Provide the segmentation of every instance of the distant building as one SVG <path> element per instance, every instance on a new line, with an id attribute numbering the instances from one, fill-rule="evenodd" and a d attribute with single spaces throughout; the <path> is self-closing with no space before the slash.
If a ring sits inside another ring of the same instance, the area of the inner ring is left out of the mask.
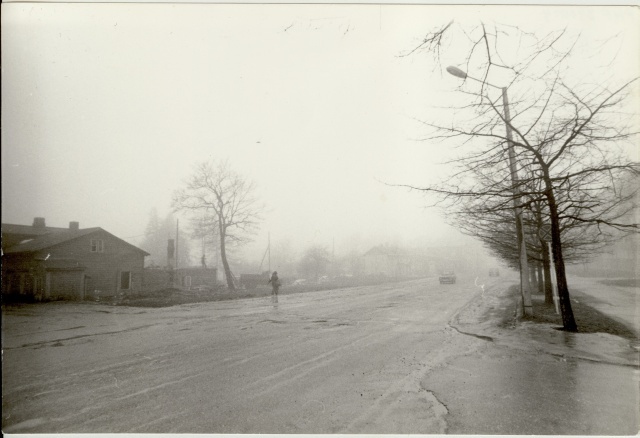
<path id="1" fill-rule="evenodd" d="M 144 273 L 144 292 L 151 292 L 168 288 L 179 288 L 188 290 L 202 288 L 215 289 L 217 285 L 217 269 L 213 267 L 189 267 L 176 269 L 166 268 L 145 268 Z"/>
<path id="2" fill-rule="evenodd" d="M 88 298 L 116 296 L 141 290 L 143 285 L 143 275 L 144 259 L 148 253 L 128 243 L 99 227 L 80 229 L 78 222 L 70 222 L 69 228 L 47 227 L 44 218 L 35 218 L 31 226 L 8 224 L 2 224 L 2 294 L 29 297 L 36 299 L 73 299 L 80 300 Z"/>
<path id="3" fill-rule="evenodd" d="M 459 245 L 407 248 L 391 245 L 379 245 L 372 248 L 362 256 L 365 275 L 377 275 L 396 278 L 411 278 L 435 276 L 444 271 L 451 271 L 461 274 L 476 274 L 480 272 L 485 272 L 492 263 L 479 245 L 469 244 L 465 245 Z"/>
<path id="4" fill-rule="evenodd" d="M 216 286 L 217 282 L 217 268 L 199 267 L 177 268 L 177 275 L 179 284 L 184 288 L 190 289 L 198 287 L 208 287 L 212 288 Z"/>
<path id="5" fill-rule="evenodd" d="M 388 277 L 400 278 L 421 277 L 435 275 L 435 261 L 427 255 L 416 251 L 394 246 L 380 245 L 372 248 L 364 254 L 363 258 L 364 262 L 364 271 L 365 275 L 378 275 Z"/>

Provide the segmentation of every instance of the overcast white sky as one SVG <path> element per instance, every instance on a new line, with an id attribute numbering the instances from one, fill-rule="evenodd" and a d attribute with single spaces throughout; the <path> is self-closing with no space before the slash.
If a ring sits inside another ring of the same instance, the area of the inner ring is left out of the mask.
<path id="1" fill-rule="evenodd" d="M 623 58 L 627 58 L 627 76 L 639 75 L 638 10 L 633 7 L 315 5 L 89 4 L 4 3 L 2 7 L 2 223 L 31 224 L 34 216 L 43 216 L 50 226 L 67 226 L 69 221 L 79 221 L 81 228 L 99 226 L 135 244 L 140 242 L 152 207 L 162 215 L 168 212 L 172 193 L 190 173 L 192 164 L 209 159 L 228 159 L 232 168 L 257 184 L 259 196 L 267 207 L 264 223 L 248 253 L 263 254 L 269 231 L 273 241 L 288 239 L 299 249 L 311 244 L 336 245 L 336 252 L 356 235 L 368 242 L 411 244 L 421 239 L 436 240 L 450 232 L 435 209 L 424 209 L 425 201 L 417 194 L 386 186 L 380 182 L 420 184 L 446 176 L 447 168 L 437 164 L 452 155 L 440 145 L 416 141 L 423 132 L 418 120 L 429 116 L 433 106 L 446 105 L 455 93 L 456 79 L 439 73 L 426 55 L 399 56 L 416 46 L 427 32 L 452 20 L 486 19 L 533 29 L 565 27 L 598 38 L 621 34 Z M 448 52 L 450 62 L 455 63 L 455 51 Z"/>

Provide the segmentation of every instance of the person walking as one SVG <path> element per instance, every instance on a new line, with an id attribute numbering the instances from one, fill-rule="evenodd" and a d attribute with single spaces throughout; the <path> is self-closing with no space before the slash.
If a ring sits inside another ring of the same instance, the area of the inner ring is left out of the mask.
<path id="1" fill-rule="evenodd" d="M 272 274 L 270 279 L 268 283 L 272 285 L 272 302 L 274 303 L 278 303 L 278 294 L 279 288 L 281 284 L 276 270 Z"/>

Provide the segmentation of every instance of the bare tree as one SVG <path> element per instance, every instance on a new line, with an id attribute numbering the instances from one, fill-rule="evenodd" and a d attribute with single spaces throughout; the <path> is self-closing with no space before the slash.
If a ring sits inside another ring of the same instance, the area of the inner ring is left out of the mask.
<path id="1" fill-rule="evenodd" d="M 331 257 L 329 252 L 325 247 L 319 246 L 312 246 L 305 251 L 299 263 L 299 270 L 304 273 L 305 276 L 312 276 L 316 281 L 321 274 L 325 274 L 331 261 Z"/>
<path id="2" fill-rule="evenodd" d="M 565 270 L 565 252 L 568 232 L 563 233 L 563 226 L 580 224 L 600 230 L 605 227 L 637 233 L 639 224 L 622 221 L 625 202 L 635 195 L 621 193 L 615 184 L 626 174 L 639 174 L 639 165 L 625 156 L 619 146 L 638 134 L 633 130 L 634 114 L 625 114 L 627 97 L 637 78 L 588 84 L 569 79 L 567 66 L 577 40 L 568 40 L 567 32 L 563 30 L 539 36 L 510 26 L 494 26 L 490 28 L 482 24 L 470 29 L 458 29 L 450 24 L 426 36 L 425 41 L 437 41 L 437 47 L 456 30 L 460 30 L 468 46 L 465 57 L 459 62 L 476 77 L 461 73 L 465 79 L 459 90 L 469 96 L 470 103 L 458 108 L 458 115 L 464 116 L 453 124 L 425 121 L 424 125 L 430 129 L 427 140 L 452 141 L 459 145 L 472 146 L 472 151 L 453 161 L 460 169 L 449 182 L 420 188 L 424 191 L 441 194 L 445 199 L 471 198 L 484 202 L 491 198 L 501 209 L 515 200 L 518 208 L 530 211 L 533 203 L 544 200 L 547 223 L 551 226 L 552 249 L 564 329 L 575 332 L 577 328 L 571 305 Z M 501 96 L 492 95 L 491 75 L 497 70 L 510 75 Z M 516 180 L 512 184 L 507 164 L 510 151 L 514 151 Z M 514 55 L 509 52 L 505 37 L 520 42 Z M 506 86 L 512 98 L 510 115 L 506 99 Z M 427 45 L 437 61 L 441 53 Z M 504 190 L 511 185 L 514 191 Z M 485 178 L 492 171 L 492 178 Z"/>
<path id="3" fill-rule="evenodd" d="M 200 215 L 194 214 L 190 216 L 190 223 L 189 225 L 191 238 L 195 241 L 199 243 L 200 253 L 200 265 L 203 267 L 211 266 L 215 265 L 217 268 L 217 263 L 209 259 L 206 255 L 211 253 L 215 254 L 219 254 L 219 228 L 214 217 L 204 214 Z"/>
<path id="4" fill-rule="evenodd" d="M 172 205 L 175 211 L 184 211 L 195 214 L 197 218 L 204 221 L 203 229 L 209 229 L 212 235 L 218 235 L 220 254 L 229 290 L 235 290 L 234 278 L 229 265 L 227 252 L 230 247 L 238 246 L 248 242 L 250 237 L 256 230 L 258 226 L 262 209 L 254 195 L 254 185 L 232 170 L 226 161 L 217 162 L 213 161 L 208 161 L 196 165 L 193 173 L 186 182 L 184 187 L 174 192 Z"/>

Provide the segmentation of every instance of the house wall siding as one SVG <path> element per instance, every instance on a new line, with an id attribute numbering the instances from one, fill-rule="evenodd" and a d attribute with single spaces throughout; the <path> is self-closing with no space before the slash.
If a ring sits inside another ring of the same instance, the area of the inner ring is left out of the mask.
<path id="1" fill-rule="evenodd" d="M 141 291 L 143 283 L 143 276 L 144 258 L 143 254 L 122 241 L 103 231 L 99 231 L 62 244 L 42 252 L 39 256 L 46 257 L 46 253 L 51 254 L 51 258 L 60 259 L 73 259 L 79 261 L 81 265 L 86 266 L 86 290 L 89 295 L 114 296 L 123 293 Z M 120 274 L 124 271 L 131 271 L 131 285 L 129 289 L 120 289 Z M 101 239 L 104 243 L 102 252 L 91 252 L 91 239 Z"/>
<path id="2" fill-rule="evenodd" d="M 48 287 L 46 287 L 48 294 L 47 298 L 58 299 L 67 299 L 76 300 L 83 299 L 85 295 L 85 291 L 84 276 L 81 270 L 64 270 L 60 271 L 47 272 L 48 280 Z"/>
<path id="3" fill-rule="evenodd" d="M 38 269 L 38 264 L 32 259 L 31 255 L 27 256 L 20 254 L 12 254 L 2 256 L 2 293 L 16 295 L 37 295 L 44 286 L 43 280 L 37 282 L 36 278 L 41 277 L 42 272 Z"/>

